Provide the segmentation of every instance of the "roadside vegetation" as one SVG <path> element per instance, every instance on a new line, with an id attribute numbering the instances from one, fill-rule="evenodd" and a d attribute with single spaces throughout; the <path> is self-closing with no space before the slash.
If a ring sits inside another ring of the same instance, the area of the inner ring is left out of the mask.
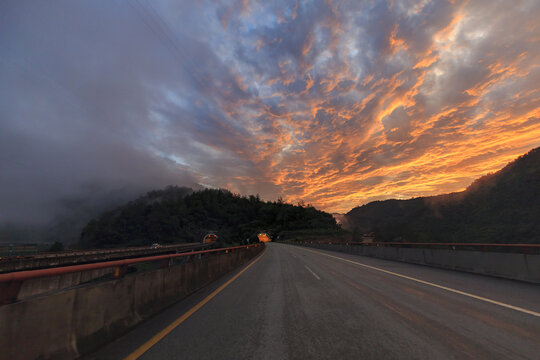
<path id="1" fill-rule="evenodd" d="M 86 248 L 116 247 L 187 242 L 201 242 L 206 233 L 216 233 L 219 238 L 217 246 L 239 243 L 252 243 L 258 241 L 257 235 L 261 232 L 267 232 L 273 239 L 294 238 L 294 232 L 326 235 L 339 232 L 340 228 L 330 214 L 320 211 L 309 205 L 291 205 L 282 201 L 268 202 L 262 200 L 257 196 L 241 196 L 226 190 L 207 189 L 195 192 L 187 188 L 169 187 L 163 190 L 153 191 L 138 199 L 106 213 L 91 221 L 84 228 L 81 235 L 80 246 Z"/>

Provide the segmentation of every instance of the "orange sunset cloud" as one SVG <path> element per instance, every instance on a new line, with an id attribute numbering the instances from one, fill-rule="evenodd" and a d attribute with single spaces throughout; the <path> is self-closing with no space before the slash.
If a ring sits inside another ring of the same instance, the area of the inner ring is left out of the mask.
<path id="1" fill-rule="evenodd" d="M 407 198 L 459 191 L 484 174 L 496 171 L 517 156 L 540 144 L 539 94 L 536 85 L 540 77 L 539 27 L 533 24 L 535 16 L 540 15 L 539 6 L 523 1 L 520 6 L 504 2 L 475 2 L 457 1 L 444 4 L 425 3 L 421 8 L 414 2 L 381 3 L 376 6 L 358 5 L 353 12 L 345 5 L 323 10 L 314 24 L 301 23 L 297 25 L 305 37 L 291 40 L 297 47 L 297 52 L 289 44 L 275 47 L 273 54 L 279 58 L 282 80 L 271 77 L 268 83 L 261 79 L 259 97 L 236 104 L 251 112 L 244 112 L 252 136 L 248 158 L 261 172 L 257 179 L 269 184 L 272 190 L 292 202 L 301 200 L 331 212 L 343 212 L 369 201 L 392 198 Z M 228 185 L 238 190 L 260 190 L 246 182 Z M 280 33 L 297 27 L 289 24 L 283 30 L 280 23 L 273 30 Z M 265 38 L 262 32 L 255 42 Z M 340 31 L 333 31 L 337 23 Z M 308 15 L 299 11 L 299 17 Z"/>

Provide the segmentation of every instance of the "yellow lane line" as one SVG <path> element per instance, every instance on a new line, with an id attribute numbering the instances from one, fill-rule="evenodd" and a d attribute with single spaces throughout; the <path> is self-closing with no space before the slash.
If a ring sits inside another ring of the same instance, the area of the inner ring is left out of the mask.
<path id="1" fill-rule="evenodd" d="M 444 286 L 433 283 L 397 273 L 354 261 L 331 255 L 321 252 L 303 248 L 304 250 L 329 257 L 334 258 L 346 262 L 354 264 L 367 268 L 388 274 L 420 283 L 465 296 L 513 310 L 538 317 L 540 317 L 540 313 L 533 311 L 487 298 L 469 293 Z"/>
<path id="2" fill-rule="evenodd" d="M 258 261 L 260 260 L 266 251 L 266 248 L 263 253 L 241 271 L 193 307 L 162 330 L 145 343 L 138 348 L 133 352 L 123 359 L 125 360 L 133 360 L 137 359 L 166 336 L 203 306 L 229 285 Z"/>

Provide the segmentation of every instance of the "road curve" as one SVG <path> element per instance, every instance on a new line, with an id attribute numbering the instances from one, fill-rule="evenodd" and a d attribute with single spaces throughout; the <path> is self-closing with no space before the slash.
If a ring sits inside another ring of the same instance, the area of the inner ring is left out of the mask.
<path id="1" fill-rule="evenodd" d="M 540 286 L 483 276 L 288 245 L 271 243 L 257 261 L 220 291 L 215 292 L 236 274 L 231 274 L 172 307 L 93 355 L 89 359 L 117 359 L 126 357 L 145 344 L 148 349 L 138 359 L 337 359 L 344 358 L 367 359 L 538 359 L 540 355 Z M 183 315 L 185 320 L 158 341 L 153 337 Z M 185 314 L 209 295 L 213 297 L 187 318 Z"/>

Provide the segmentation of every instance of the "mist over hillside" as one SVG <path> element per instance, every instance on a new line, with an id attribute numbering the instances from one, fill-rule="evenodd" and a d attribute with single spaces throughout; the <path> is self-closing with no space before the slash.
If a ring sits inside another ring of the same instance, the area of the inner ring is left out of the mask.
<path id="1" fill-rule="evenodd" d="M 498 172 L 481 177 L 472 183 L 465 191 L 430 197 L 421 197 L 408 200 L 396 200 L 376 201 L 353 209 L 346 214 L 347 226 L 353 233 L 356 240 L 360 239 L 362 233 L 374 232 L 377 241 L 444 242 L 481 242 L 504 243 L 540 243 L 540 167 L 540 148 L 535 148 L 506 166 Z"/>
<path id="2" fill-rule="evenodd" d="M 7 221 L 0 223 L 0 243 L 50 243 L 58 241 L 67 244 L 72 244 L 77 242 L 80 236 L 80 232 L 89 220 L 103 212 L 115 207 L 138 195 L 134 191 L 118 189 L 120 190 L 102 192 L 98 191 L 78 194 L 56 199 L 50 207 L 50 212 L 43 217 L 47 218 L 36 222 L 30 215 L 28 219 L 22 219 L 14 221 Z"/>

